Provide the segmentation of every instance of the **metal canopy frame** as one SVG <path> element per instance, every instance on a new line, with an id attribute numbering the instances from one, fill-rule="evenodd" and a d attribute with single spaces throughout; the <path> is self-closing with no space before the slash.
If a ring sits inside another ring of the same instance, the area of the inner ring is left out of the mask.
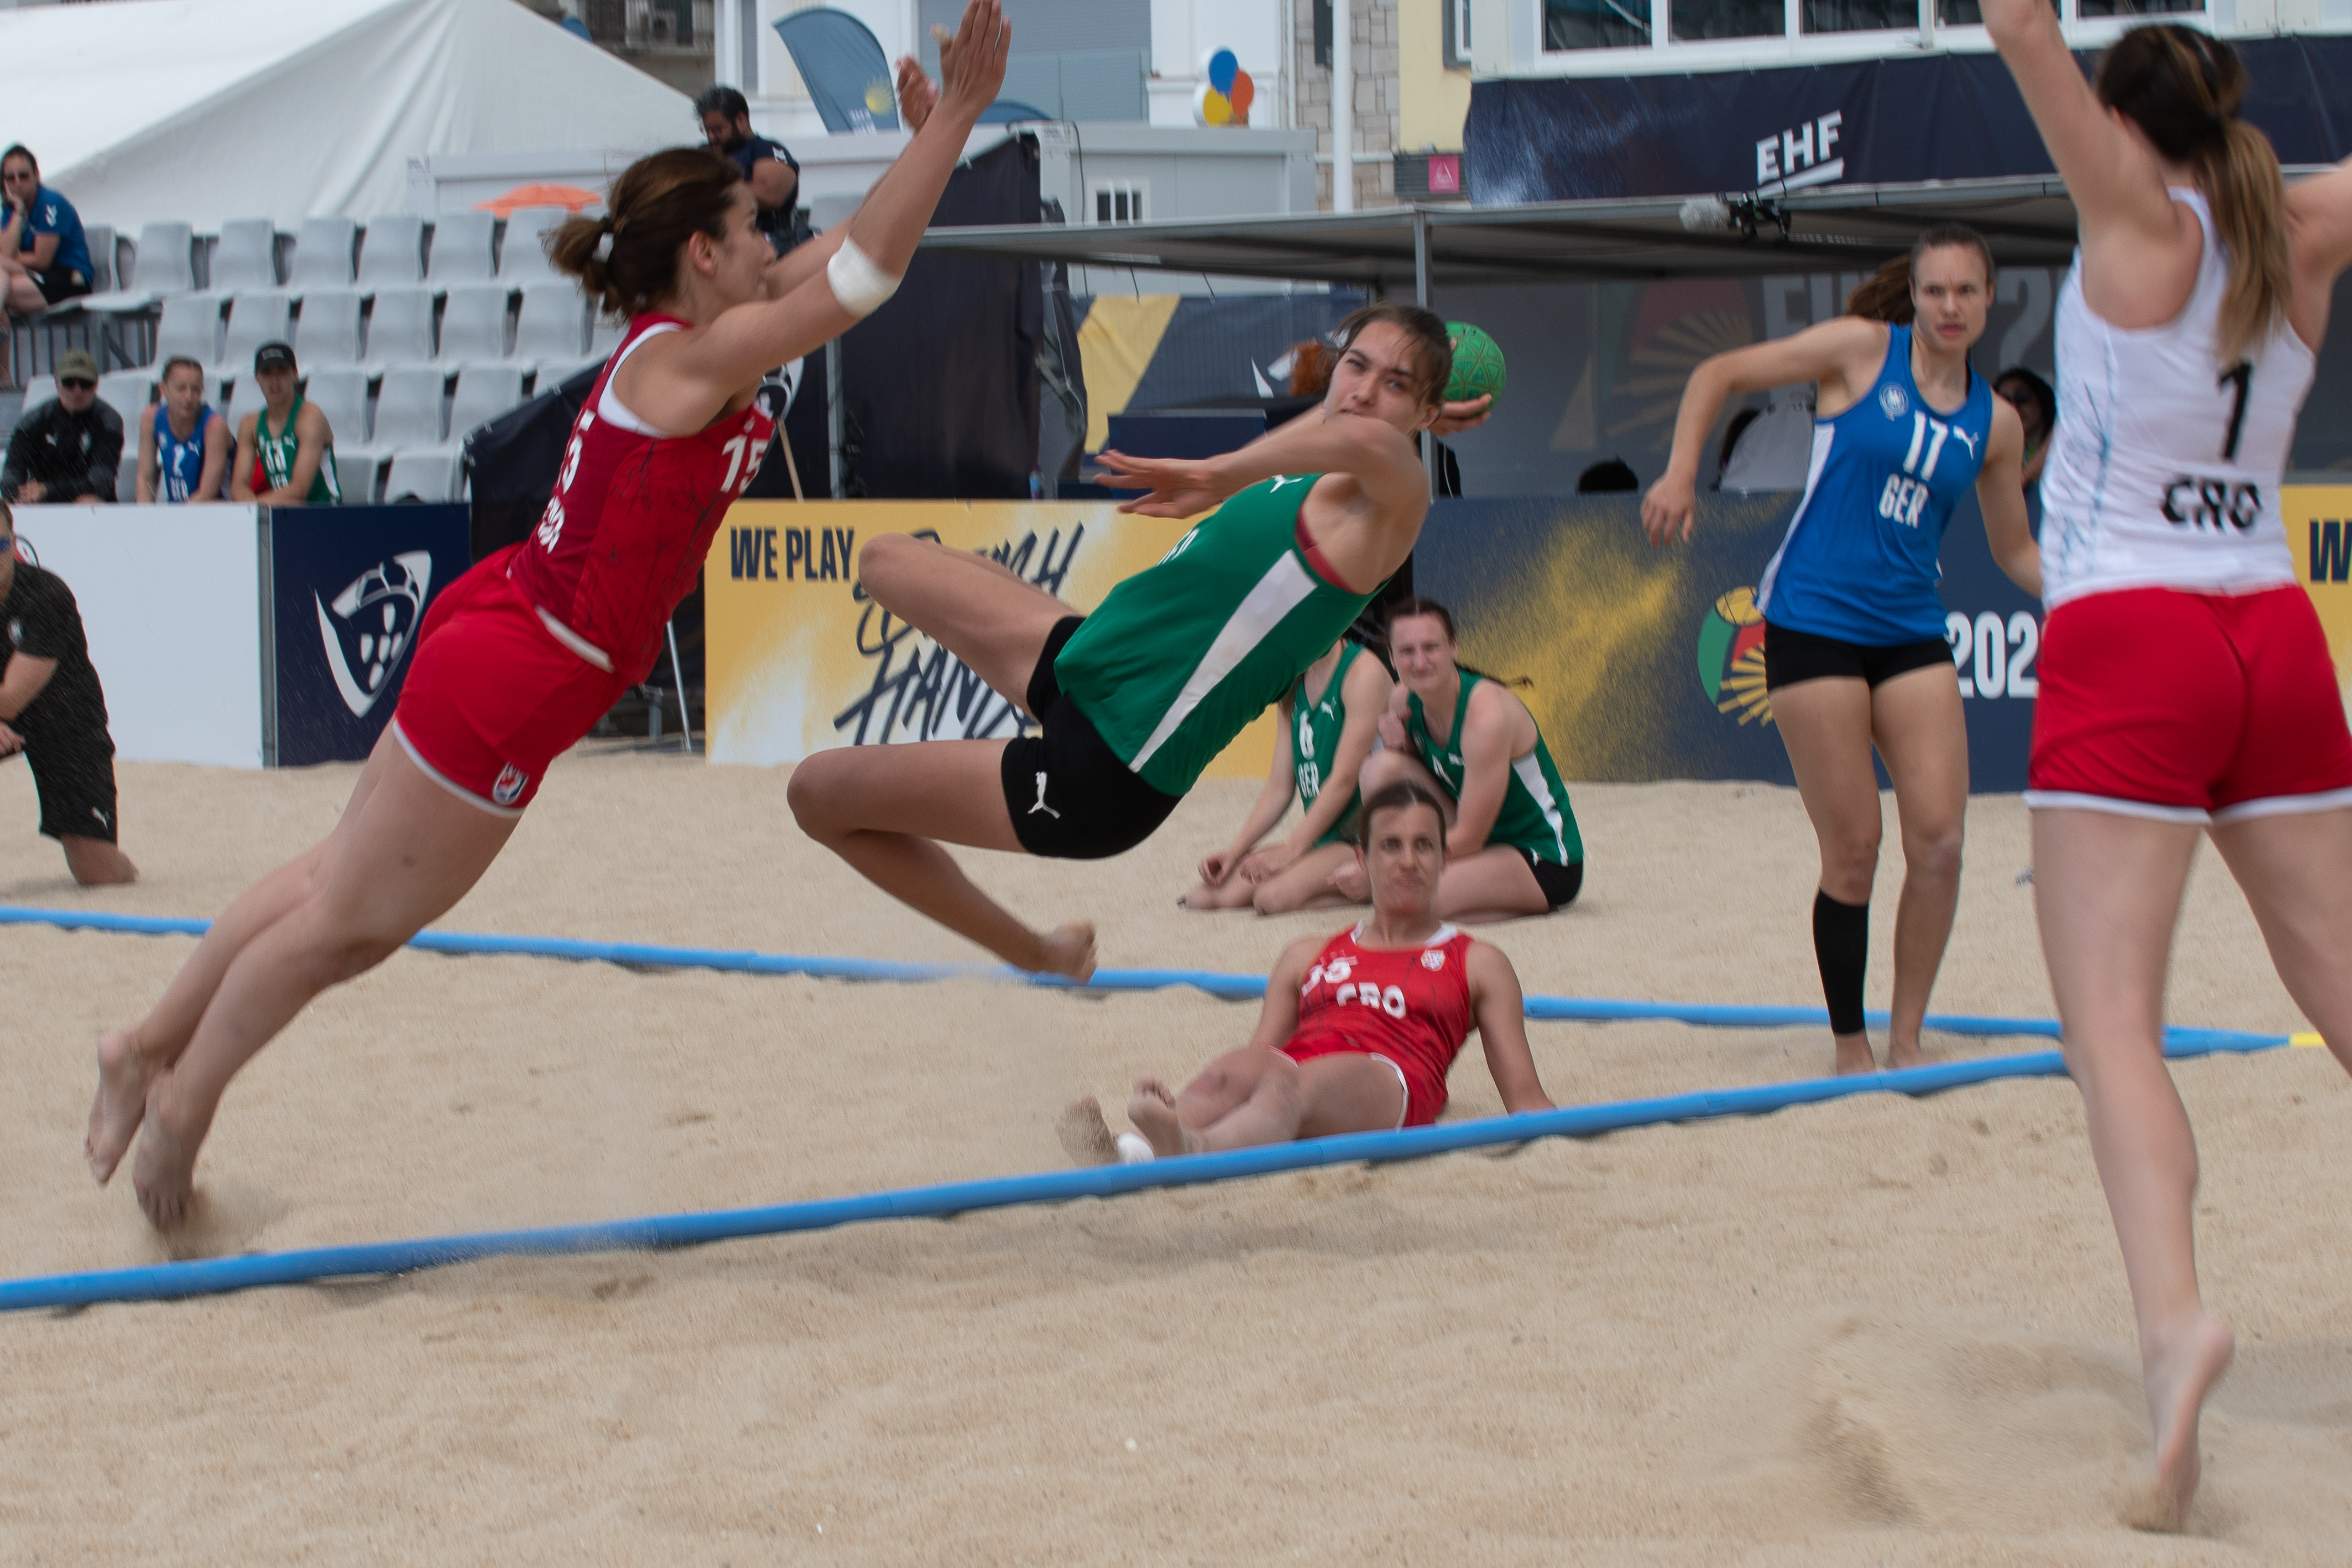
<path id="1" fill-rule="evenodd" d="M 1646 282 L 1685 277 L 1723 278 L 1819 271 L 1868 271 L 1909 247 L 1921 229 L 1948 221 L 1968 224 L 1988 237 L 2000 265 L 2065 267 L 2076 244 L 2076 213 L 2061 180 L 2054 175 L 1830 187 L 1774 197 L 1604 199 L 1486 208 L 1418 204 L 1365 212 L 1104 225 L 1013 225 L 930 230 L 921 246 L 931 253 L 1255 278 L 1324 281 L 1390 292 L 1410 287 L 1423 304 L 1434 287 L 1540 282 Z"/>

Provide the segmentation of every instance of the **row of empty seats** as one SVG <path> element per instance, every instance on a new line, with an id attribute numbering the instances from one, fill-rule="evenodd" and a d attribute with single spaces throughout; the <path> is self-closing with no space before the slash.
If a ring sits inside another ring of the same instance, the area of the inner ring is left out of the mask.
<path id="1" fill-rule="evenodd" d="M 436 365 L 402 365 L 383 371 L 370 421 L 370 374 L 357 367 L 324 367 L 309 371 L 302 389 L 305 399 L 321 409 L 334 434 L 338 481 L 347 505 L 409 498 L 437 502 L 458 498 L 464 435 L 517 406 L 526 396 L 526 373 L 519 365 L 471 365 L 457 372 L 454 397 L 450 396 L 450 371 Z M 136 370 L 102 376 L 97 394 L 124 419 L 125 439 L 118 486 L 119 499 L 135 499 L 139 423 L 156 399 L 152 371 Z M 234 433 L 243 414 L 261 408 L 262 400 L 250 374 L 238 379 L 234 398 L 224 392 L 222 412 Z M 27 387 L 26 408 L 55 395 L 54 384 L 45 376 Z M 539 391 L 550 390 L 583 367 L 569 367 L 561 374 L 542 370 L 538 378 Z"/>
<path id="2" fill-rule="evenodd" d="M 305 367 L 360 365 L 378 373 L 394 365 L 436 362 L 453 367 L 512 361 L 527 372 L 603 358 L 617 341 L 621 327 L 593 317 L 587 301 L 574 281 L 551 277 L 514 289 L 496 281 L 450 287 L 444 294 L 425 286 L 382 287 L 368 294 L 350 286 L 312 290 L 299 300 L 282 289 L 241 294 L 227 301 L 210 292 L 189 293 L 164 299 L 156 331 L 154 363 L 183 356 L 232 375 L 243 371 L 261 344 L 289 341 Z"/>
<path id="3" fill-rule="evenodd" d="M 206 290 L 223 295 L 282 289 L 298 299 L 311 290 L 432 283 L 436 286 L 504 280 L 510 287 L 553 277 L 542 243 L 545 233 L 572 215 L 562 207 L 519 208 L 505 223 L 504 243 L 499 244 L 499 220 L 487 211 L 443 214 L 433 221 L 429 236 L 425 218 L 409 213 L 381 215 L 362 227 L 348 217 L 318 217 L 306 220 L 292 239 L 283 277 L 280 273 L 280 238 L 271 219 L 257 218 L 226 221 L 212 248 Z M 138 312 L 173 297 L 197 292 L 195 234 L 186 222 L 145 224 L 116 287 L 58 307 L 103 313 Z"/>

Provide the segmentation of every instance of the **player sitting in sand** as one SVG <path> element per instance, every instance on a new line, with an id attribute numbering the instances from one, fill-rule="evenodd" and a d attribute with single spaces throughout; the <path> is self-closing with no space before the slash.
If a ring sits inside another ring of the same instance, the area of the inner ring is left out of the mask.
<path id="1" fill-rule="evenodd" d="M 1445 859 L 1444 810 L 1433 793 L 1416 783 L 1397 781 L 1370 795 L 1364 807 L 1357 852 L 1371 888 L 1372 913 L 1352 928 L 1328 939 L 1305 937 L 1286 947 L 1272 973 L 1252 1043 L 1217 1058 L 1178 1095 L 1151 1077 L 1138 1079 L 1128 1113 L 1142 1137 L 1112 1138 L 1097 1101 L 1084 1098 L 1065 1112 L 1058 1131 L 1072 1158 L 1088 1164 L 1223 1150 L 1312 1137 L 1431 1124 L 1447 1103 L 1446 1073 L 1474 1028 L 1482 1037 L 1489 1070 L 1510 1113 L 1551 1108 L 1526 1040 L 1521 985 L 1504 954 L 1439 921 L 1434 896 Z"/>

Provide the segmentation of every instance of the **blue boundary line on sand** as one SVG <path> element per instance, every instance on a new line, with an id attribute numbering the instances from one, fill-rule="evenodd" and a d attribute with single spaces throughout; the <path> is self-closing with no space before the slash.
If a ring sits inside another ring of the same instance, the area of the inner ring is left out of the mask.
<path id="1" fill-rule="evenodd" d="M 957 1183 L 825 1200 L 539 1228 L 335 1247 L 0 1281 L 0 1312 L 218 1294 L 260 1287 L 398 1274 L 493 1258 L 674 1248 L 887 1219 L 929 1218 L 1244 1178 L 1336 1164 L 1402 1160 L 1554 1136 L 1590 1136 L 1632 1127 L 1769 1113 L 1864 1093 L 1927 1094 L 1996 1080 L 2064 1074 L 2061 1053 L 2048 1050 L 1846 1078 L 1832 1078 L 1574 1107 L 1397 1131 L 1360 1134 L 1171 1160 Z M 1195 970 L 1102 970 L 1084 988 L 992 965 L 908 963 L 426 930 L 410 945 L 435 953 L 538 956 L 655 967 L 898 982 L 984 976 L 1097 992 L 1192 987 L 1229 999 L 1262 996 L 1265 977 Z M 1575 1021 L 1669 1020 L 1712 1027 L 1751 1028 L 1826 1025 L 1824 1009 L 1663 1003 L 1530 995 L 1526 1000 L 1528 1018 Z M 0 905 L 0 925 L 30 924 L 138 935 L 202 935 L 208 921 Z M 2168 1027 L 2165 1052 L 2174 1058 L 2269 1050 L 2291 1042 L 2287 1035 Z M 2057 1038 L 2056 1020 L 1931 1014 L 1928 1027 L 1969 1036 Z"/>
<path id="2" fill-rule="evenodd" d="M 1213 1183 L 1340 1164 L 1397 1161 L 1556 1136 L 1590 1136 L 1638 1126 L 1756 1114 L 1866 1093 L 1896 1092 L 1917 1096 L 2001 1079 L 2063 1075 L 2059 1051 L 2042 1051 L 1846 1078 L 1832 1078 L 1574 1107 L 1395 1131 L 1360 1134 L 1153 1162 L 955 1183 L 834 1199 L 530 1229 L 324 1248 L 0 1281 L 0 1312 L 79 1307 L 102 1302 L 176 1299 L 346 1278 L 392 1275 L 508 1256 L 541 1256 L 683 1247 L 887 1219 L 951 1217 L 982 1210 Z M 2287 1045 L 2290 1037 L 2227 1030 L 2168 1030 L 2166 1054 L 2178 1058 L 2263 1051 Z"/>

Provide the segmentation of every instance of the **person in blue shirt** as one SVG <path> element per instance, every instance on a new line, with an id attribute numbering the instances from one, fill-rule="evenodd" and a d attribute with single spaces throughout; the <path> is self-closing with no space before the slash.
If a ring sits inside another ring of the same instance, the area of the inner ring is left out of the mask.
<path id="1" fill-rule="evenodd" d="M 220 500 L 233 440 L 223 416 L 205 401 L 207 377 L 203 366 L 191 357 L 173 357 L 163 365 L 160 397 L 141 420 L 136 499 L 142 504 L 173 504 Z"/>
<path id="2" fill-rule="evenodd" d="M 92 263 L 81 220 L 70 202 L 40 183 L 37 163 L 30 150 L 16 144 L 0 154 L 0 201 L 5 201 L 5 222 L 0 224 L 0 271 L 5 271 L 7 308 L 20 314 L 32 314 L 61 301 L 92 293 Z"/>
<path id="3" fill-rule="evenodd" d="M 1812 930 L 1840 1073 L 1874 1070 L 1863 1005 L 1870 900 L 1884 824 L 1872 748 L 1894 783 L 1906 871 L 1896 918 L 1889 1058 L 1894 1069 L 1925 1062 L 1917 1037 L 1956 910 L 1969 781 L 1966 720 L 1938 590 L 1940 540 L 1961 494 L 1974 485 L 1995 560 L 2029 594 L 2041 595 L 2039 553 L 2027 525 L 2021 477 L 2024 433 L 2017 412 L 1970 369 L 1969 350 L 1984 331 L 1995 270 L 1989 246 L 1972 229 L 1935 227 L 1854 293 L 1847 314 L 1790 337 L 1710 357 L 1694 371 L 1680 405 L 1668 471 L 1643 500 L 1643 522 L 1653 546 L 1691 538 L 1698 461 L 1727 396 L 1811 381 L 1818 386 L 1808 486 L 1756 597 L 1765 620 L 1766 686 L 1822 855 Z"/>
<path id="4" fill-rule="evenodd" d="M 752 191 L 756 206 L 756 223 L 779 255 L 792 248 L 793 215 L 799 186 L 799 164 L 782 145 L 752 131 L 748 101 L 739 89 L 716 85 L 698 97 L 695 107 L 709 145 L 734 161 Z"/>

